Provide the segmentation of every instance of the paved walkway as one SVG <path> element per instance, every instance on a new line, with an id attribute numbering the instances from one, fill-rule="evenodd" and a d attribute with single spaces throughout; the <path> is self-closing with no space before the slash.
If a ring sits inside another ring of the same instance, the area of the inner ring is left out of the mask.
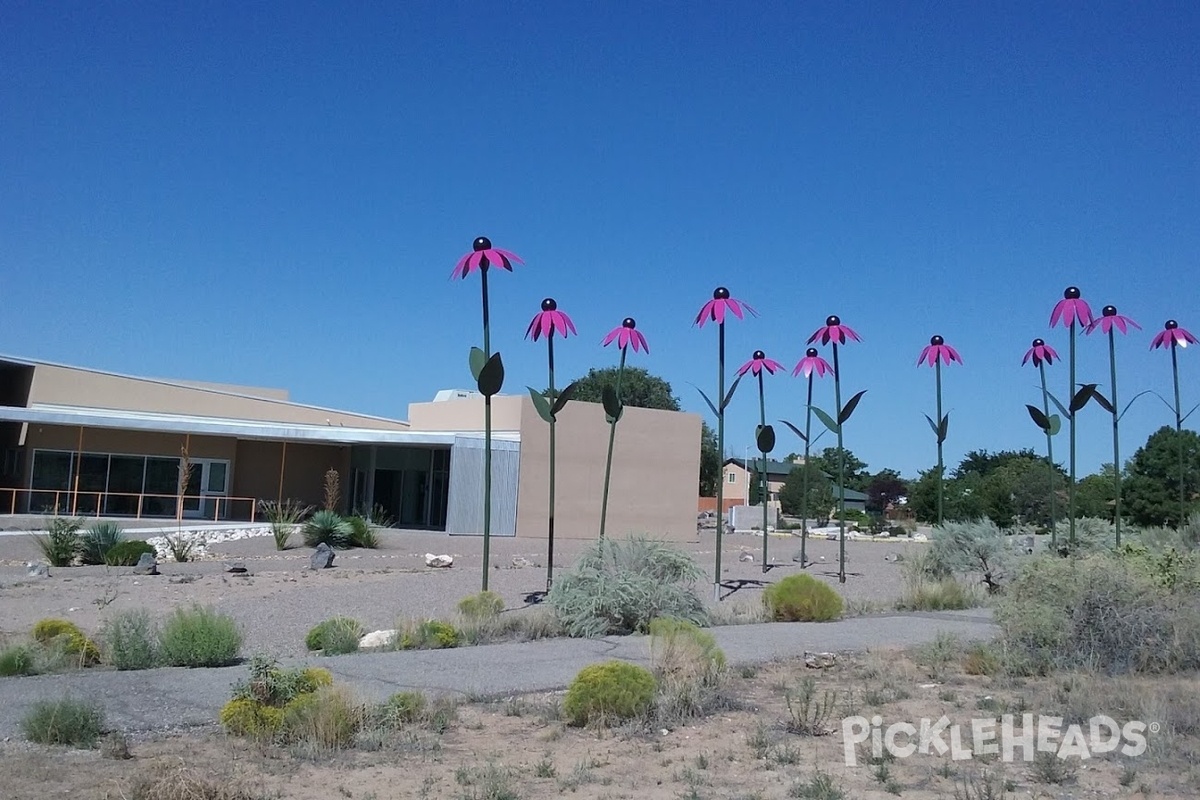
<path id="1" fill-rule="evenodd" d="M 414 689 L 436 694 L 502 696 L 564 688 L 585 665 L 613 658 L 648 665 L 648 646 L 644 636 L 593 639 L 559 639 L 458 648 L 449 650 L 364 653 L 306 661 L 332 670 L 336 681 L 351 685 L 366 699 L 381 700 L 398 690 Z M 127 672 L 97 669 L 63 674 L 0 679 L 0 738 L 19 735 L 19 720 L 35 701 L 68 695 L 98 700 L 104 707 L 109 725 L 128 732 L 166 731 L 215 723 L 219 708 L 229 699 L 231 684 L 246 676 L 246 666 L 217 669 L 169 668 Z M 805 651 L 859 651 L 871 648 L 920 645 L 944 632 L 968 639 L 990 639 L 997 632 L 986 609 L 957 612 L 874 615 L 827 623 L 777 623 L 719 627 L 710 629 L 732 664 L 762 663 L 781 658 L 802 656 Z"/>

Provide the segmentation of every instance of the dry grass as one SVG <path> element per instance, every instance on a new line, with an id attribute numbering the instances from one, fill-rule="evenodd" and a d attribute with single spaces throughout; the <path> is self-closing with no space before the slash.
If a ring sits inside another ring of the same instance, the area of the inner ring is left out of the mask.
<path id="1" fill-rule="evenodd" d="M 172 800 L 266 800 L 267 796 L 241 787 L 232 787 L 202 776 L 181 765 L 160 775 L 143 775 L 135 779 L 127 792 L 106 795 L 106 800 Z"/>

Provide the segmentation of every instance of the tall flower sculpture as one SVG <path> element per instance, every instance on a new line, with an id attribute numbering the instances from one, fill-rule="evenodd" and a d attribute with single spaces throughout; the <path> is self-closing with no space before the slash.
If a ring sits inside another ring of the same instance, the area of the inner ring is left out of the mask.
<path id="1" fill-rule="evenodd" d="M 839 459 L 838 479 L 839 497 L 839 583 L 846 583 L 845 561 L 845 454 L 843 438 L 844 423 L 849 419 L 866 390 L 860 391 L 849 399 L 843 407 L 841 399 L 839 345 L 844 345 L 849 341 L 861 342 L 861 338 L 854 330 L 843 324 L 838 316 L 832 314 L 810 337 L 807 343 L 812 344 L 819 340 L 824 345 L 832 345 L 832 363 L 835 391 L 836 417 L 810 404 L 809 408 L 815 413 L 825 426 L 836 435 Z"/>
<path id="2" fill-rule="evenodd" d="M 1068 368 L 1069 372 L 1069 388 L 1068 397 L 1069 405 L 1065 406 L 1051 394 L 1050 398 L 1069 421 L 1069 472 L 1068 499 L 1069 545 L 1073 550 L 1075 544 L 1076 521 L 1075 516 L 1076 454 L 1076 415 L 1094 395 L 1096 384 L 1088 384 L 1076 389 L 1076 326 L 1086 328 L 1093 320 L 1093 314 L 1087 302 L 1082 299 L 1080 289 L 1071 285 L 1063 292 L 1063 298 L 1054 306 L 1050 319 L 1050 328 L 1054 327 L 1060 323 L 1068 328 L 1069 340 Z"/>
<path id="3" fill-rule="evenodd" d="M 1194 407 L 1185 414 L 1182 411 L 1178 373 L 1177 350 L 1198 342 L 1197 337 L 1179 325 L 1175 319 L 1166 320 L 1163 330 L 1156 334 L 1152 340 L 1151 349 L 1170 348 L 1174 395 L 1173 411 L 1175 416 L 1177 434 L 1182 432 L 1182 424 L 1199 406 Z M 1182 436 L 1179 436 L 1179 462 L 1181 515 L 1180 524 L 1182 525 L 1186 518 L 1187 506 L 1185 485 L 1184 454 L 1185 446 Z"/>
<path id="4" fill-rule="evenodd" d="M 722 286 L 714 290 L 712 299 L 705 303 L 693 323 L 701 328 L 710 321 L 716 323 L 718 330 L 718 383 L 717 404 L 701 391 L 700 392 L 718 420 L 718 452 L 723 459 L 724 447 L 724 413 L 737 387 L 740 378 L 736 379 L 727 393 L 725 389 L 725 324 L 727 313 L 743 320 L 746 313 L 757 315 L 756 311 L 749 305 L 732 297 L 728 289 Z M 717 480 L 717 516 L 714 585 L 714 597 L 719 600 L 721 583 L 721 551 L 724 522 L 723 493 L 724 480 Z"/>
<path id="5" fill-rule="evenodd" d="M 494 267 L 511 272 L 514 264 L 524 263 L 515 253 L 494 247 L 488 237 L 479 237 L 474 240 L 471 251 L 459 260 L 451 275 L 452 279 L 465 278 L 474 272 L 480 272 L 482 293 L 483 349 L 471 347 L 469 365 L 479 391 L 484 396 L 485 414 L 485 459 L 484 470 L 482 590 L 488 590 L 490 552 L 491 504 L 491 447 L 492 397 L 500 392 L 503 384 L 504 370 L 500 354 L 490 352 L 490 335 L 488 280 L 489 270 Z"/>
<path id="6" fill-rule="evenodd" d="M 1032 361 L 1039 371 L 1043 404 L 1041 409 L 1031 405 L 1026 406 L 1032 419 L 1045 434 L 1047 445 L 1047 458 L 1050 471 L 1049 497 L 1051 542 L 1052 551 L 1057 549 L 1056 532 L 1056 501 L 1055 474 L 1057 469 L 1053 454 L 1053 436 L 1057 435 L 1061 429 L 1061 416 L 1050 413 L 1050 396 L 1046 380 L 1045 365 L 1051 364 L 1060 359 L 1056 351 L 1041 338 L 1037 338 L 1032 341 L 1031 346 L 1022 359 L 1022 366 Z"/>
<path id="7" fill-rule="evenodd" d="M 556 335 L 564 339 L 571 334 L 578 335 L 574 324 L 566 314 L 558 309 L 556 301 L 552 298 L 545 298 L 541 304 L 541 309 L 533 318 L 526 331 L 526 338 L 536 341 L 544 336 L 547 345 L 548 361 L 548 390 L 546 396 L 529 386 L 529 392 L 535 408 L 539 414 L 549 425 L 549 493 L 548 510 L 547 569 L 546 592 L 550 591 L 553 579 L 553 567 L 555 523 L 556 432 L 557 413 L 565 406 L 575 389 L 575 383 L 570 384 L 560 392 L 556 391 L 554 367 L 554 339 Z"/>
<path id="8" fill-rule="evenodd" d="M 1093 320 L 1085 329 L 1088 335 L 1098 330 L 1108 336 L 1111 386 L 1111 397 L 1106 398 L 1103 394 L 1097 391 L 1094 396 L 1097 402 L 1109 412 L 1112 418 L 1113 445 L 1114 489 L 1115 505 L 1114 509 L 1115 543 L 1118 548 L 1121 543 L 1121 479 L 1122 463 L 1120 458 L 1119 420 L 1122 414 L 1117 411 L 1118 402 L 1115 339 L 1116 330 L 1125 335 L 1130 327 L 1140 330 L 1140 326 L 1128 317 L 1118 314 L 1115 306 L 1108 305 L 1103 307 L 1101 316 Z"/>
<path id="9" fill-rule="evenodd" d="M 607 334 L 602 341 L 602 346 L 606 347 L 615 342 L 620 350 L 620 358 L 615 389 L 606 385 L 602 392 L 602 400 L 608 422 L 610 426 L 603 487 L 599 535 L 600 540 L 605 538 L 606 519 L 616 426 L 623 412 L 623 403 L 621 399 L 621 384 L 629 347 L 636 352 L 643 349 L 648 355 L 649 349 L 647 341 L 643 334 L 636 329 L 636 320 L 628 316 L 622 323 Z"/>
<path id="10" fill-rule="evenodd" d="M 777 361 L 767 358 L 763 350 L 756 350 L 749 361 L 745 362 L 736 372 L 739 379 L 749 372 L 757 378 L 760 410 L 760 423 L 756 430 L 756 443 L 761 455 L 760 474 L 760 498 L 763 508 L 762 534 L 763 538 L 762 569 L 764 573 L 770 569 L 768 562 L 768 506 L 769 502 L 767 456 L 773 450 L 776 437 L 772 426 L 766 424 L 765 411 L 765 399 L 763 373 L 773 374 L 784 367 Z"/>
<path id="11" fill-rule="evenodd" d="M 917 367 L 926 363 L 935 370 L 937 417 L 937 423 L 927 415 L 925 416 L 937 439 L 938 501 L 938 525 L 944 522 L 944 473 L 943 444 L 946 438 L 948 429 L 948 414 L 942 415 L 942 392 L 941 369 L 943 362 L 948 366 L 952 363 L 963 363 L 959 353 L 951 346 L 946 344 L 942 336 L 934 335 L 927 346 L 922 349 L 917 362 Z"/>
<path id="12" fill-rule="evenodd" d="M 810 451 L 813 440 L 811 429 L 813 402 L 813 389 L 814 377 L 823 377 L 827 374 L 833 375 L 833 366 L 820 356 L 816 348 L 808 347 L 805 355 L 797 364 L 792 373 L 794 377 L 803 375 L 807 378 L 806 415 L 805 427 L 802 433 L 797 426 L 786 420 L 782 420 L 804 443 L 804 461 L 805 467 L 802 480 L 801 519 L 801 548 L 800 561 L 802 569 L 808 566 L 806 551 L 808 511 L 809 467 Z"/>

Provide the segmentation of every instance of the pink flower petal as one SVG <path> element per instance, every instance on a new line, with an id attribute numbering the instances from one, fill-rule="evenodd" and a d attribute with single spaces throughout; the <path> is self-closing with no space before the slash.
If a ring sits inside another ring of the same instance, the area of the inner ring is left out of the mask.
<path id="1" fill-rule="evenodd" d="M 843 325 L 839 327 L 854 341 L 860 342 L 862 341 L 858 334 L 851 328 L 847 326 Z M 843 343 L 845 343 L 845 339 L 843 337 Z"/>
<path id="2" fill-rule="evenodd" d="M 618 327 L 609 332 L 602 340 L 602 346 L 607 346 L 613 342 L 625 329 L 624 327 Z"/>
<path id="3" fill-rule="evenodd" d="M 710 300 L 704 304 L 697 317 L 695 323 L 702 328 L 707 321 L 716 319 L 715 308 L 716 300 Z"/>
<path id="4" fill-rule="evenodd" d="M 637 343 L 640 342 L 642 349 L 645 353 L 649 354 L 649 350 L 648 343 L 644 335 L 640 331 L 633 330 L 631 333 L 631 337 L 635 344 L 635 353 L 637 349 Z"/>
<path id="5" fill-rule="evenodd" d="M 1063 320 L 1063 315 L 1066 310 L 1068 301 L 1064 300 L 1060 300 L 1054 307 L 1049 323 L 1052 328 L 1060 321 L 1065 325 L 1070 324 Z"/>
<path id="6" fill-rule="evenodd" d="M 737 376 L 742 376 L 754 366 L 755 362 L 752 358 L 751 360 L 746 362 L 739 368 L 737 372 Z"/>
<path id="7" fill-rule="evenodd" d="M 521 264 L 525 263 L 520 257 L 513 252 L 498 248 L 492 248 L 492 251 L 505 259 L 509 262 L 505 268 L 511 270 L 512 263 Z"/>
<path id="8" fill-rule="evenodd" d="M 952 346 L 946 345 L 946 348 L 949 354 L 951 360 L 956 361 L 961 364 L 963 363 L 962 359 L 959 353 Z"/>
<path id="9" fill-rule="evenodd" d="M 738 301 L 731 298 L 727 300 L 719 301 L 733 313 L 739 320 L 744 319 L 743 312 Z"/>

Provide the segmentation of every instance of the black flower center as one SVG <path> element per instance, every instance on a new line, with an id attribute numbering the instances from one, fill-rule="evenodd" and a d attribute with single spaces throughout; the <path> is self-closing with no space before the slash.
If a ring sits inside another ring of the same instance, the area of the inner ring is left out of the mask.
<path id="1" fill-rule="evenodd" d="M 815 348 L 808 348 L 806 351 L 806 357 L 812 358 L 818 356 L 818 350 Z"/>
<path id="2" fill-rule="evenodd" d="M 1037 338 L 1032 341 L 1032 347 L 1043 347 L 1045 344 L 1044 340 L 1040 338 Z"/>
<path id="3" fill-rule="evenodd" d="M 621 325 L 626 328 L 633 329 L 636 327 L 636 322 L 634 318 L 629 317 L 624 319 Z"/>
<path id="4" fill-rule="evenodd" d="M 1177 328 L 1178 324 L 1176 320 L 1171 319 L 1166 321 L 1165 326 L 1166 330 L 1172 330 Z"/>
<path id="5" fill-rule="evenodd" d="M 556 301 L 552 298 L 546 298 L 541 302 L 541 307 L 543 311 L 554 311 L 557 309 L 557 305 Z"/>
<path id="6" fill-rule="evenodd" d="M 1081 296 L 1081 292 L 1078 287 L 1070 286 L 1063 292 L 1064 299 L 1079 299 Z"/>
<path id="7" fill-rule="evenodd" d="M 473 243 L 473 251 L 480 251 L 492 248 L 492 244 L 487 237 L 477 237 Z"/>
<path id="8" fill-rule="evenodd" d="M 1111 305 L 1106 305 L 1102 310 L 1102 315 L 1108 317 L 1115 316 L 1117 315 L 1117 311 L 1116 307 Z"/>
<path id="9" fill-rule="evenodd" d="M 764 351 L 756 350 L 753 354 L 753 360 L 761 360 L 765 359 L 765 355 Z"/>
<path id="10" fill-rule="evenodd" d="M 730 299 L 730 294 L 729 290 L 725 287 L 718 287 L 713 293 L 713 298 L 719 300 Z"/>
<path id="11" fill-rule="evenodd" d="M 835 315 L 831 315 L 827 317 L 826 326 L 836 326 L 840 325 L 840 318 Z"/>
<path id="12" fill-rule="evenodd" d="M 940 346 L 944 344 L 944 340 L 942 336 L 938 335 L 933 335 L 930 340 L 930 344 L 934 346 Z"/>

